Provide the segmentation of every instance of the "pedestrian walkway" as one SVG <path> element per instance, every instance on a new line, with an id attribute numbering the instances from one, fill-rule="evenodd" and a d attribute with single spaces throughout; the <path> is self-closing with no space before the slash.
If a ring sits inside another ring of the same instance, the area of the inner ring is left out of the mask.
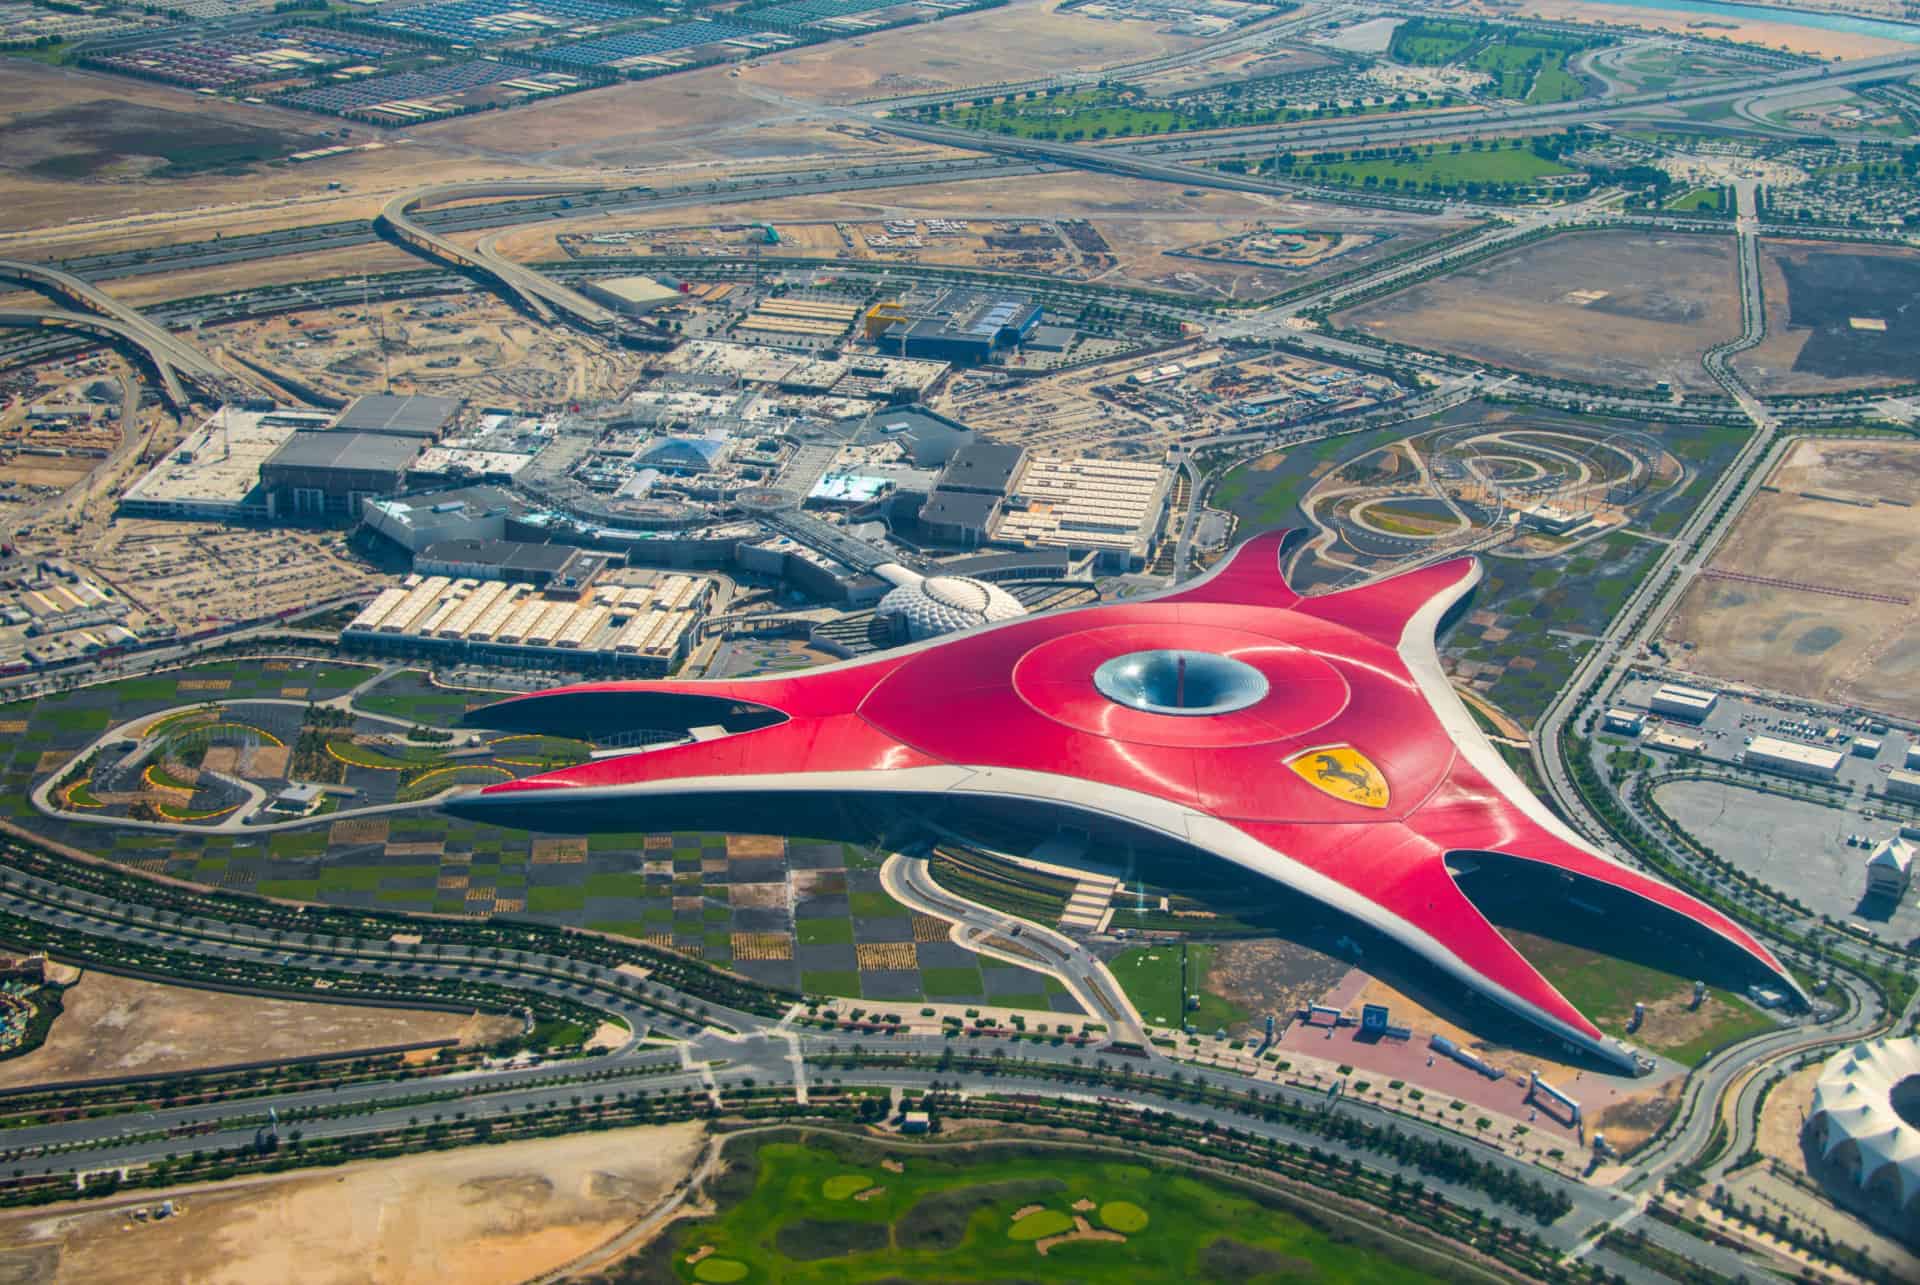
<path id="1" fill-rule="evenodd" d="M 1120 887 L 1120 881 L 1112 876 L 1087 874 L 1080 877 L 1058 922 L 1060 929 L 1071 931 L 1102 932 L 1112 915 L 1111 900 Z"/>

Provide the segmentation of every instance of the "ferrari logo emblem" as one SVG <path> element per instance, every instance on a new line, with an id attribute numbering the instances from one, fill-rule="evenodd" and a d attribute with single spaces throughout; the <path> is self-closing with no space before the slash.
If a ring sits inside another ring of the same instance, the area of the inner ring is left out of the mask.
<path id="1" fill-rule="evenodd" d="M 1384 774 L 1360 752 L 1349 744 L 1305 751 L 1288 760 L 1288 766 L 1309 783 L 1335 797 L 1361 806 L 1379 809 L 1387 806 L 1389 793 Z"/>

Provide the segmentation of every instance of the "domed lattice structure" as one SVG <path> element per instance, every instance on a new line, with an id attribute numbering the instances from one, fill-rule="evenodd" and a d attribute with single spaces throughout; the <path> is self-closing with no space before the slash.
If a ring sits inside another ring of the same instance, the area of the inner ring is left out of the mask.
<path id="1" fill-rule="evenodd" d="M 1842 1167 L 1871 1199 L 1885 1202 L 1901 1218 L 1920 1216 L 1920 1129 L 1913 1122 L 1920 1110 L 1920 1038 L 1884 1039 L 1857 1044 L 1831 1059 L 1817 1082 L 1807 1125 L 1809 1140 L 1824 1158 Z"/>
<path id="2" fill-rule="evenodd" d="M 877 615 L 893 623 L 907 639 L 919 640 L 1026 615 L 1025 608 L 1006 591 L 993 584 L 966 577 L 932 576 L 916 583 L 901 585 L 889 591 L 877 606 Z"/>

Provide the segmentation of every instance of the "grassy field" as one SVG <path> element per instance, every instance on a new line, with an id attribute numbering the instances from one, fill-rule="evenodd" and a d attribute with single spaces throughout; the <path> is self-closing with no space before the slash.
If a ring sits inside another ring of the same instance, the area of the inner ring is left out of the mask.
<path id="1" fill-rule="evenodd" d="M 1665 208 L 1677 212 L 1720 212 L 1723 208 L 1723 193 L 1720 187 L 1705 187 L 1691 190 L 1669 201 Z"/>
<path id="2" fill-rule="evenodd" d="M 1569 101 L 1583 97 L 1587 89 L 1580 79 L 1566 69 L 1568 60 L 1580 52 L 1608 42 L 1606 38 L 1563 37 L 1498 25 L 1441 19 L 1414 19 L 1397 27 L 1390 46 L 1391 56 L 1402 63 L 1425 66 L 1460 65 L 1492 76 L 1491 90 L 1500 97 L 1535 104 Z"/>
<path id="3" fill-rule="evenodd" d="M 1453 189 L 1470 185 L 1503 187 L 1529 184 L 1544 178 L 1572 173 L 1572 168 L 1533 152 L 1525 139 L 1505 139 L 1486 144 L 1431 144 L 1404 148 L 1390 154 L 1322 153 L 1295 158 L 1290 167 L 1283 156 L 1278 170 L 1293 177 L 1343 185 L 1408 191 Z"/>
<path id="4" fill-rule="evenodd" d="M 433 684 L 425 671 L 404 669 L 355 697 L 354 708 L 367 712 L 439 727 L 456 726 L 470 707 L 484 705 L 514 694 L 509 692 L 496 692 L 438 687 Z"/>
<path id="5" fill-rule="evenodd" d="M 1284 449 L 1277 462 L 1266 456 L 1237 465 L 1217 485 L 1211 495 L 1210 506 L 1236 513 L 1254 531 L 1300 523 L 1299 502 L 1317 479 L 1316 468 L 1327 461 L 1351 458 L 1408 435 L 1406 426 L 1389 426 L 1360 433 L 1328 438 L 1314 444 Z"/>
<path id="6" fill-rule="evenodd" d="M 631 1262 L 619 1279 L 718 1282 L 781 1283 L 1083 1281 L 1120 1279 L 1259 1282 L 1306 1279 L 1386 1285 L 1455 1278 L 1449 1263 L 1372 1235 L 1357 1225 L 1330 1226 L 1323 1213 L 1187 1176 L 1175 1170 L 1049 1150 L 1002 1147 L 963 1152 L 882 1151 L 854 1140 L 766 1141 L 751 1156 L 730 1151 L 731 1167 L 714 1187 L 718 1216 L 679 1227 L 654 1258 Z M 1091 1229 L 1115 1236 L 1041 1245 L 1043 1238 L 1073 1232 L 1077 1212 Z"/>
<path id="7" fill-rule="evenodd" d="M 1743 998 L 1714 990 L 1699 1012 L 1673 1025 L 1682 1029 L 1670 1030 L 1650 1019 L 1646 1028 L 1629 1036 L 1627 1029 L 1636 1003 L 1678 1005 L 1690 997 L 1691 980 L 1670 972 L 1537 935 L 1515 933 L 1513 937 L 1525 956 L 1571 1003 L 1608 1034 L 1630 1039 L 1689 1067 L 1697 1064 L 1719 1047 L 1738 1039 L 1779 1028 Z"/>
<path id="8" fill-rule="evenodd" d="M 1189 1012 L 1182 1003 L 1182 946 L 1172 944 L 1127 950 L 1112 962 L 1111 971 L 1145 1021 L 1152 1026 L 1177 1027 L 1190 1023 L 1199 1031 L 1208 1032 L 1246 1020 L 1248 1014 L 1244 1009 L 1206 991 L 1205 982 L 1213 960 L 1214 946 L 1189 944 L 1185 948 L 1187 993 L 1199 993 L 1199 1007 Z"/>
<path id="9" fill-rule="evenodd" d="M 1342 107 L 1276 107 L 1221 110 L 1148 98 L 1120 88 L 1096 88 L 1044 97 L 1029 96 L 978 104 L 958 104 L 941 110 L 933 119 L 950 126 L 1011 137 L 1075 141 L 1298 122 L 1332 116 L 1380 115 L 1397 108 L 1387 103 Z M 1402 104 L 1401 110 L 1424 104 Z"/>

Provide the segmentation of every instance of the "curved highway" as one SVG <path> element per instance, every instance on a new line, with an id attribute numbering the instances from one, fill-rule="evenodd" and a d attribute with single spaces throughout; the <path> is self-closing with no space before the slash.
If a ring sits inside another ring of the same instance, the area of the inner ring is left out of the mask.
<path id="1" fill-rule="evenodd" d="M 240 391 L 240 382 L 201 351 L 95 285 L 67 271 L 43 264 L 0 259 L 0 278 L 26 284 L 85 308 L 89 313 L 11 314 L 17 316 L 39 315 L 56 319 L 13 323 L 25 325 L 54 325 L 85 329 L 81 322 L 91 322 L 93 329 L 131 343 L 143 350 L 160 374 L 170 400 L 183 407 L 186 403 L 180 377 L 222 398 Z"/>
<path id="2" fill-rule="evenodd" d="M 444 184 L 398 195 L 388 202 L 376 219 L 374 225 L 412 248 L 439 260 L 486 275 L 523 300 L 542 320 L 551 321 L 557 312 L 597 332 L 614 332 L 621 320 L 615 312 L 533 270 L 492 252 L 490 246 L 473 253 L 413 220 L 412 212 L 417 206 L 500 197 L 566 195 L 604 190 L 604 184 L 593 182 L 557 182 L 525 181 Z"/>

